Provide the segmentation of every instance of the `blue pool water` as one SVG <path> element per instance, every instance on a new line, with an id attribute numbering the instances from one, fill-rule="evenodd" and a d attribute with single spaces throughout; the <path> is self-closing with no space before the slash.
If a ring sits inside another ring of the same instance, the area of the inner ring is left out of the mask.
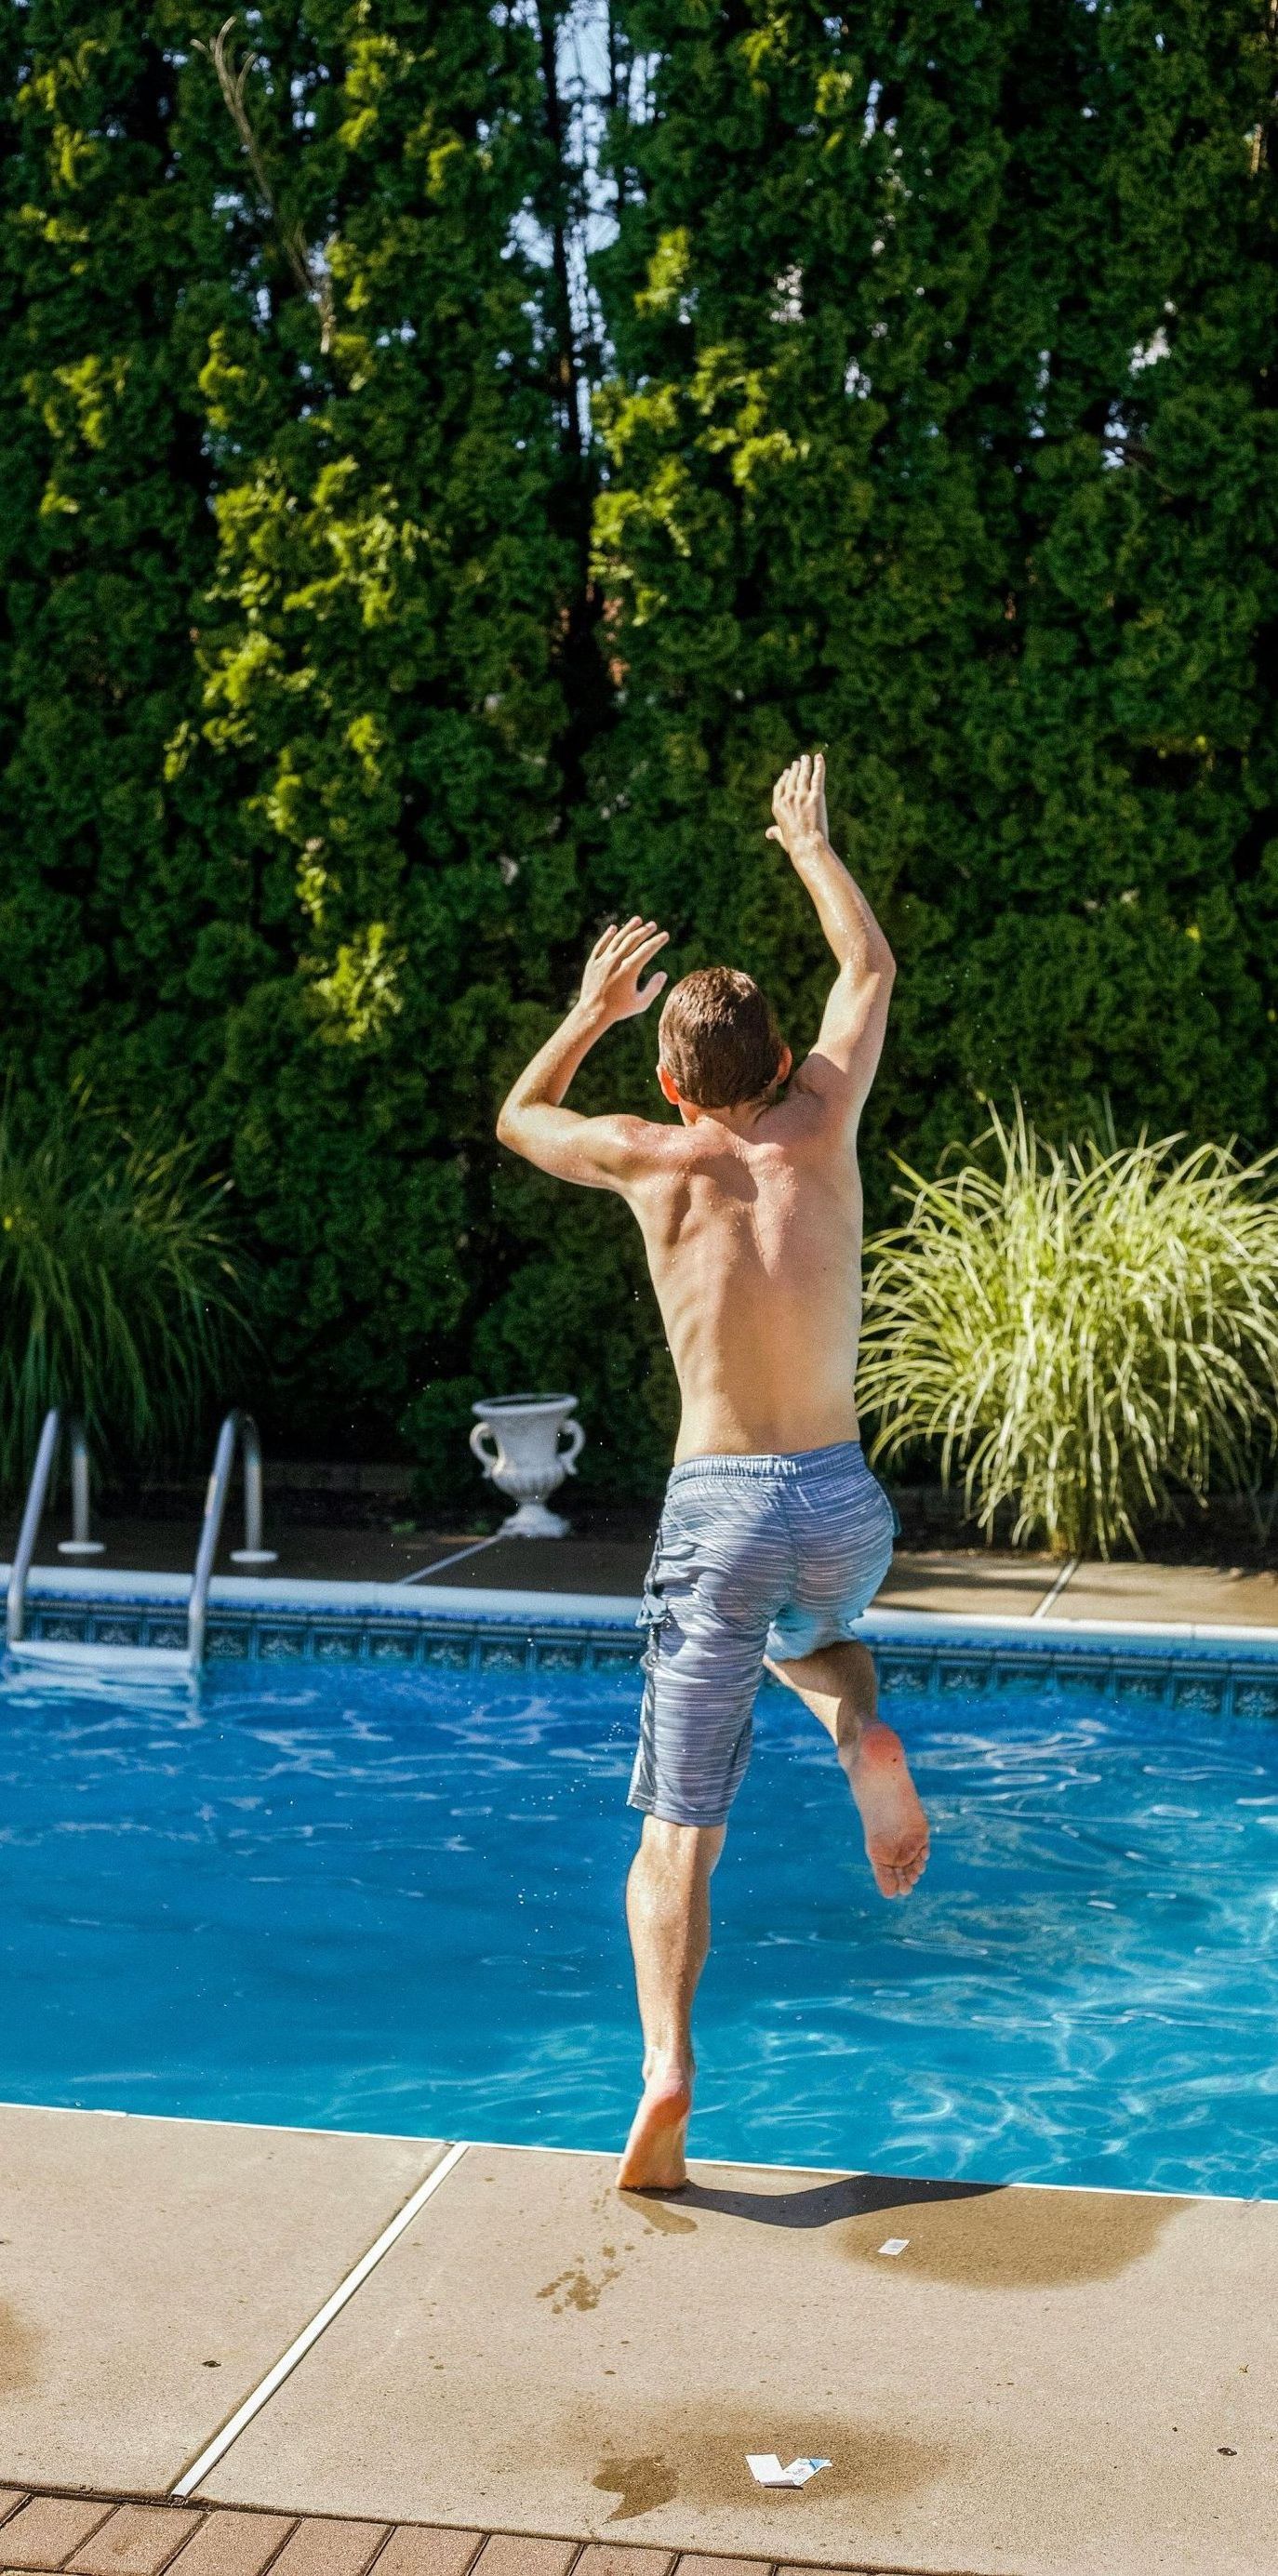
<path id="1" fill-rule="evenodd" d="M 17 1672 L 0 1687 L 0 1933 L 5 1989 L 2 2098 L 611 2149 L 622 2137 L 635 2090 L 637 2050 L 620 1896 L 637 1823 L 624 1807 L 636 1700 L 630 1676 L 474 1678 L 257 1670 L 249 1681 L 211 1677 L 201 1697 Z M 702 1993 L 697 2149 L 708 2155 L 995 2180 L 1014 2178 L 1277 2196 L 1278 1729 L 1112 1704 L 1084 1692 L 913 1702 L 897 1711 L 935 1827 L 934 1859 L 920 1891 L 902 1907 L 876 1897 L 829 1746 L 795 1701 L 769 1686 L 759 1704 L 756 1753 L 716 1882 L 716 1943 Z"/>

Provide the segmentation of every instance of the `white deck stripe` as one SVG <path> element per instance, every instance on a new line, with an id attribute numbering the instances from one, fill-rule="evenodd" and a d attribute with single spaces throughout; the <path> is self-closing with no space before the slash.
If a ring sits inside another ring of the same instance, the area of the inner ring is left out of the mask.
<path id="1" fill-rule="evenodd" d="M 1042 1600 L 1029 1615 L 1032 1621 L 1038 1621 L 1046 1616 L 1057 1599 L 1064 1591 L 1078 1567 L 1079 1561 L 1078 1556 L 1071 1556 Z"/>
<path id="2" fill-rule="evenodd" d="M 504 1536 L 504 1530 L 500 1530 L 443 1558 L 395 1579 L 398 1588 L 426 1581 L 432 1576 L 496 1544 Z"/>
<path id="3" fill-rule="evenodd" d="M 465 2154 L 469 2141 L 454 2143 L 301 2333 L 188 2470 L 169 2491 L 173 2499 L 189 2497 L 288 2376 Z"/>

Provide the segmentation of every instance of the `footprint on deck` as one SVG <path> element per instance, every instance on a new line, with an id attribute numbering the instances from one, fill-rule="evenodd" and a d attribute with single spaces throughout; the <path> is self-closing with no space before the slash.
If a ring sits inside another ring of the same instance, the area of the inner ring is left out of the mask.
<path id="1" fill-rule="evenodd" d="M 628 2194 L 626 2198 L 627 2208 L 633 2208 L 654 2231 L 670 2235 L 684 2235 L 698 2232 L 695 2220 L 669 2203 L 658 2198 Z"/>
<path id="2" fill-rule="evenodd" d="M 622 2267 L 618 2264 L 605 2267 L 597 2279 L 592 2279 L 586 2269 L 583 2258 L 578 2258 L 568 2269 L 538 2290 L 537 2299 L 550 2300 L 553 2314 L 561 2315 L 569 2306 L 581 2313 L 588 2313 L 597 2307 L 604 2291 L 621 2276 Z M 604 2248 L 605 2257 L 615 2249 Z"/>

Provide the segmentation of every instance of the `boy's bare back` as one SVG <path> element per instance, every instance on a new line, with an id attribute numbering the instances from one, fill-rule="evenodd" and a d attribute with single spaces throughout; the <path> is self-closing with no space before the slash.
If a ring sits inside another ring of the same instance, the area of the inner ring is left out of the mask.
<path id="1" fill-rule="evenodd" d="M 696 1455 L 796 1452 L 858 1437 L 854 1387 L 860 1311 L 861 1193 L 853 1130 L 799 1071 L 786 1098 L 760 1112 L 747 1130 L 706 1116 L 687 1129 L 650 1126 L 622 1189 L 643 1230 L 648 1262 L 683 1400 L 676 1463 Z"/>

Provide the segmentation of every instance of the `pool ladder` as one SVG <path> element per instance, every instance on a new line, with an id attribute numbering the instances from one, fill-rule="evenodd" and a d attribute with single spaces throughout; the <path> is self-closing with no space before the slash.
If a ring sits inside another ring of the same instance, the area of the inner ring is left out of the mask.
<path id="1" fill-rule="evenodd" d="M 195 1673 L 203 1662 L 210 1586 L 238 1447 L 242 1453 L 244 1485 L 244 1545 L 231 1553 L 232 1564 L 257 1570 L 276 1561 L 276 1553 L 263 1547 L 263 1476 L 260 1438 L 251 1415 L 236 1407 L 222 1421 L 206 1491 L 200 1538 L 186 1606 L 187 1642 L 184 1649 L 29 1639 L 25 1633 L 27 1587 L 39 1533 L 63 1441 L 69 1452 L 73 1535 L 59 1544 L 59 1553 L 76 1560 L 102 1553 L 102 1543 L 90 1537 L 90 1485 L 87 1437 L 80 1417 L 51 1408 L 43 1424 L 7 1586 L 6 1634 L 9 1651 L 23 1659 L 117 1668 L 126 1664 L 140 1671 Z"/>

